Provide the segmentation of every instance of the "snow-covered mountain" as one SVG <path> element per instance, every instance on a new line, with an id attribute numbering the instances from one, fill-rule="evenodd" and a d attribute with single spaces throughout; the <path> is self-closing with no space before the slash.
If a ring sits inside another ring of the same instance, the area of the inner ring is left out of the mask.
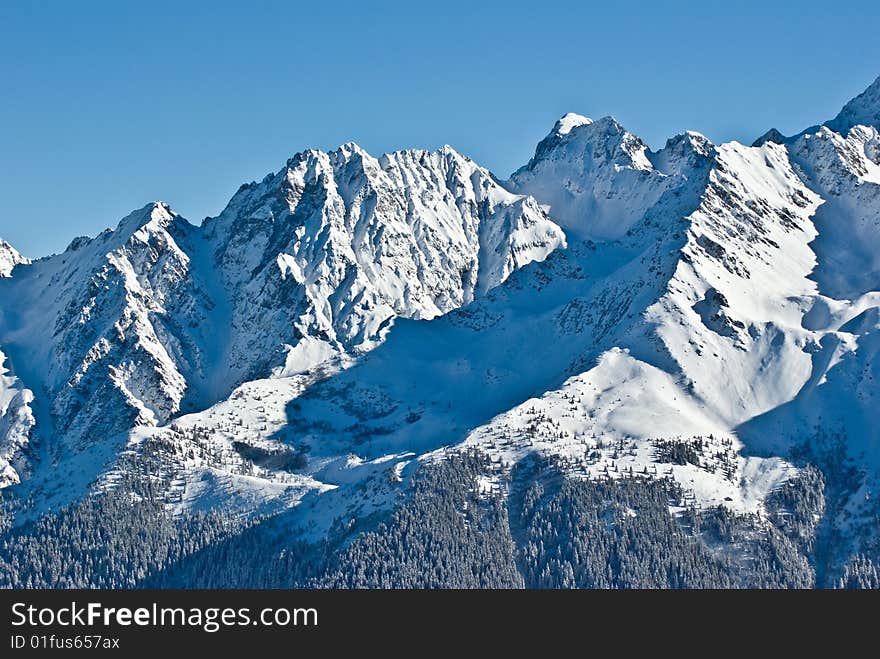
<path id="1" fill-rule="evenodd" d="M 362 520 L 397 506 L 418 466 L 474 448 L 495 466 L 482 476 L 481 491 L 508 496 L 515 467 L 536 454 L 555 460 L 573 478 L 600 482 L 634 476 L 675 482 L 686 495 L 669 509 L 724 507 L 771 529 L 771 501 L 815 463 L 824 470 L 831 504 L 824 522 L 835 541 L 831 563 L 880 545 L 875 497 L 880 477 L 880 435 L 876 424 L 880 290 L 880 79 L 830 121 L 790 138 L 771 130 L 752 145 L 716 144 L 697 132 L 683 132 L 656 152 L 613 119 L 564 115 L 538 145 L 532 159 L 504 182 L 453 150 L 403 151 L 374 158 L 355 145 L 297 154 L 280 171 L 240 188 L 220 215 L 194 227 L 162 203 L 149 204 L 95 238 L 77 238 L 65 252 L 15 269 L 0 290 L 0 469 L 38 512 L 71 501 L 90 489 L 118 489 L 139 473 L 175 512 L 221 508 L 248 516 L 278 513 L 300 538 L 322 539 L 343 520 Z"/>
<path id="2" fill-rule="evenodd" d="M 227 360 L 237 380 L 274 371 L 283 374 L 301 373 L 332 355 L 367 350 L 380 342 L 396 316 L 428 320 L 469 302 L 504 281 L 512 271 L 566 244 L 564 234 L 532 198 L 510 194 L 488 172 L 447 146 L 436 152 L 403 151 L 374 158 L 352 143 L 328 154 L 310 150 L 293 157 L 284 169 L 259 183 L 242 187 L 221 215 L 204 223 L 205 238 L 228 296 L 232 325 Z M 285 355 L 272 355 L 268 348 L 285 349 Z"/>
<path id="3" fill-rule="evenodd" d="M 516 269 L 566 244 L 564 235 L 533 199 L 509 193 L 486 171 L 447 146 L 435 153 L 418 151 L 394 153 L 376 159 L 351 143 L 330 154 L 312 151 L 296 155 L 281 171 L 256 184 L 243 185 L 222 214 L 195 228 L 162 202 L 149 203 L 94 239 L 76 238 L 63 254 L 38 260 L 18 276 L 4 282 L 0 343 L 31 388 L 46 392 L 37 404 L 42 428 L 58 437 L 51 448 L 56 460 L 72 454 L 70 481 L 92 479 L 129 428 L 165 424 L 186 408 L 203 408 L 227 396 L 237 384 L 256 377 L 297 374 L 335 357 L 355 355 L 378 344 L 398 316 L 429 319 L 468 302 L 505 280 Z"/>
<path id="4" fill-rule="evenodd" d="M 754 149 L 733 144 L 716 148 L 695 133 L 671 140 L 654 158 L 668 171 L 650 168 L 642 181 L 652 192 L 660 180 L 666 191 L 655 199 L 635 188 L 632 199 L 651 200 L 638 211 L 632 205 L 630 229 L 614 241 L 580 243 L 522 270 L 483 298 L 429 323 L 399 323 L 386 342 L 353 366 L 293 394 L 284 415 L 277 415 L 271 441 L 307 449 L 313 479 L 338 490 L 325 498 L 353 501 L 352 493 L 378 464 L 401 468 L 415 456 L 429 454 L 460 442 L 480 448 L 503 464 L 513 464 L 535 451 L 562 458 L 585 476 L 657 469 L 657 442 L 664 438 L 688 444 L 718 442 L 705 462 L 672 467 L 670 473 L 697 494 L 702 504 L 725 503 L 745 512 L 760 512 L 762 498 L 795 470 L 783 460 L 740 456 L 737 425 L 792 398 L 809 376 L 808 334 L 799 324 L 806 307 L 799 301 L 816 287 L 807 277 L 814 263 L 808 245 L 816 233 L 809 219 L 821 200 L 795 174 L 782 147 L 771 145 Z M 253 441 L 247 431 L 231 436 L 228 443 Z M 583 122 L 579 130 L 592 130 L 596 124 Z"/>

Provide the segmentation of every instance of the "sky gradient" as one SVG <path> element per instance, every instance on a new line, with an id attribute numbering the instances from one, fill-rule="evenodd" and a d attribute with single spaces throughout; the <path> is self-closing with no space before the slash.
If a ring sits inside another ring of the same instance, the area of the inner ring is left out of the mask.
<path id="1" fill-rule="evenodd" d="M 435 148 L 447 142 L 503 178 L 524 162 L 558 117 L 570 110 L 596 118 L 610 113 L 655 149 L 685 128 L 700 131 L 714 141 L 751 141 L 773 125 L 787 135 L 834 116 L 843 104 L 880 76 L 880 3 L 857 0 L 833 5 L 806 0 L 795 10 L 789 2 L 605 2 L 592 7 L 582 2 L 437 2 L 426 8 L 403 2 L 262 2 L 217 2 L 203 3 L 20 2 L 0 6 L 0 235 L 30 257 L 62 250 L 75 235 L 93 235 L 149 201 L 162 198 L 194 223 L 219 212 L 241 183 L 261 178 L 304 147 L 330 149 L 352 139 L 375 155 L 400 148 Z"/>

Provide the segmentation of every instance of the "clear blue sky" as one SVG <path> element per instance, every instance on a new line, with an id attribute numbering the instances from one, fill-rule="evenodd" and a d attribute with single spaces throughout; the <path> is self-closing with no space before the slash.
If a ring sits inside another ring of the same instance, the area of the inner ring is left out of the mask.
<path id="1" fill-rule="evenodd" d="M 536 144 L 563 112 L 574 111 L 594 117 L 612 114 L 656 149 L 671 135 L 686 129 L 700 130 L 715 141 L 750 141 L 772 125 L 790 134 L 829 117 L 880 74 L 880 2 L 851 0 L 844 2 L 580 2 L 322 2 L 151 2 L 0 2 L 0 234 L 31 257 L 62 250 L 74 235 L 93 235 L 151 199 L 163 199 L 194 222 L 219 211 L 239 185 L 278 169 L 290 155 L 306 147 L 331 148 L 352 139 L 375 154 L 404 147 L 434 148 L 447 142 L 503 177 L 527 160 Z"/>

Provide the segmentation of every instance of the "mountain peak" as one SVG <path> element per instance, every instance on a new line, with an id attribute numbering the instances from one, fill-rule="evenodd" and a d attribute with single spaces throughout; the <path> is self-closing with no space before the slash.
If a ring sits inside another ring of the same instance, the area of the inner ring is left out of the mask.
<path id="1" fill-rule="evenodd" d="M 668 139 L 663 149 L 649 154 L 649 158 L 655 169 L 665 174 L 680 175 L 687 176 L 698 168 L 700 162 L 708 162 L 716 150 L 715 145 L 705 136 L 698 132 L 689 130 Z"/>
<path id="2" fill-rule="evenodd" d="M 141 232 L 154 233 L 158 231 L 164 231 L 175 222 L 187 222 L 176 213 L 165 201 L 153 201 L 124 217 L 119 223 L 113 233 L 125 240 Z"/>
<path id="3" fill-rule="evenodd" d="M 777 128 L 771 128 L 752 143 L 751 147 L 758 147 L 768 142 L 780 144 L 784 144 L 787 139 Z"/>
<path id="4" fill-rule="evenodd" d="M 143 224 L 151 222 L 166 221 L 171 218 L 174 214 L 169 205 L 162 201 L 156 200 L 149 203 L 125 216 L 119 223 L 119 227 L 127 226 L 133 222 Z"/>
<path id="5" fill-rule="evenodd" d="M 559 119 L 554 126 L 554 133 L 561 135 L 566 135 L 573 129 L 579 126 L 593 124 L 593 120 L 580 114 L 569 112 Z"/>
<path id="6" fill-rule="evenodd" d="M 695 150 L 704 154 L 704 155 L 714 146 L 709 138 L 698 131 L 687 130 L 668 139 L 665 148 L 675 147 L 682 145 Z"/>
<path id="7" fill-rule="evenodd" d="M 871 126 L 880 129 L 880 77 L 878 77 L 866 90 L 848 102 L 835 118 L 825 123 L 831 129 L 843 134 L 847 133 L 851 128 L 857 125 Z"/>
<path id="8" fill-rule="evenodd" d="M 350 157 L 354 155 L 365 155 L 368 153 L 359 145 L 353 141 L 348 141 L 340 146 L 340 147 L 335 151 L 347 157 Z"/>
<path id="9" fill-rule="evenodd" d="M 611 115 L 593 121 L 566 115 L 537 146 L 535 154 L 528 163 L 513 174 L 507 183 L 508 189 L 517 193 L 530 195 L 549 208 L 551 217 L 576 236 L 594 239 L 617 238 L 627 231 L 662 194 L 668 185 L 667 176 L 655 170 L 646 144 L 638 137 L 628 131 Z M 682 137 L 687 142 L 708 141 L 694 133 Z M 687 155 L 697 150 L 694 146 L 682 147 L 682 154 Z"/>
<path id="10" fill-rule="evenodd" d="M 580 160 L 585 164 L 593 161 L 638 169 L 651 169 L 652 167 L 646 155 L 647 147 L 642 140 L 628 131 L 612 116 L 606 116 L 594 121 L 580 115 L 569 113 L 556 122 L 552 131 L 538 143 L 534 155 L 526 165 L 515 172 L 511 177 L 511 182 L 521 177 L 524 172 L 532 171 L 545 160 Z"/>
<path id="11" fill-rule="evenodd" d="M 17 265 L 30 263 L 30 260 L 20 254 L 11 244 L 0 238 L 0 278 L 11 276 L 12 269 Z"/>
<path id="12" fill-rule="evenodd" d="M 569 136 L 568 140 L 586 136 L 591 137 L 629 133 L 613 115 L 607 115 L 595 120 L 570 113 L 557 121 L 551 134 L 562 137 Z"/>
<path id="13" fill-rule="evenodd" d="M 448 144 L 444 144 L 438 149 L 438 153 L 444 155 L 449 155 L 458 157 L 467 158 L 459 153 L 455 148 Z"/>

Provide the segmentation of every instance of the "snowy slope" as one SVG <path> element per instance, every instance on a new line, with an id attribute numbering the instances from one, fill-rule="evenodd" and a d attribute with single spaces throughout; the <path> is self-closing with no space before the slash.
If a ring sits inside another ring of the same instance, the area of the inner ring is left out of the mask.
<path id="1" fill-rule="evenodd" d="M 710 416 L 710 412 L 686 392 L 672 376 L 631 356 L 628 351 L 613 348 L 602 355 L 594 368 L 565 382 L 562 388 L 527 401 L 472 432 L 464 445 L 479 448 L 501 464 L 513 464 L 534 452 L 556 457 L 576 476 L 596 479 L 625 477 L 635 475 L 675 479 L 699 506 L 724 505 L 741 512 L 758 513 L 766 496 L 796 471 L 792 466 L 777 458 L 765 459 L 740 455 L 743 445 L 724 422 Z M 663 454 L 676 446 L 690 447 L 696 457 L 693 462 L 679 463 Z"/>
<path id="2" fill-rule="evenodd" d="M 791 398 L 807 378 L 809 359 L 803 348 L 809 341 L 800 323 L 807 306 L 800 299 L 813 293 L 816 286 L 807 278 L 816 260 L 808 245 L 816 235 L 810 218 L 821 200 L 798 179 L 782 147 L 770 143 L 757 148 L 731 143 L 720 148 L 699 208 L 690 216 L 686 242 L 663 297 L 646 310 L 646 318 L 692 393 L 732 426 Z"/>

